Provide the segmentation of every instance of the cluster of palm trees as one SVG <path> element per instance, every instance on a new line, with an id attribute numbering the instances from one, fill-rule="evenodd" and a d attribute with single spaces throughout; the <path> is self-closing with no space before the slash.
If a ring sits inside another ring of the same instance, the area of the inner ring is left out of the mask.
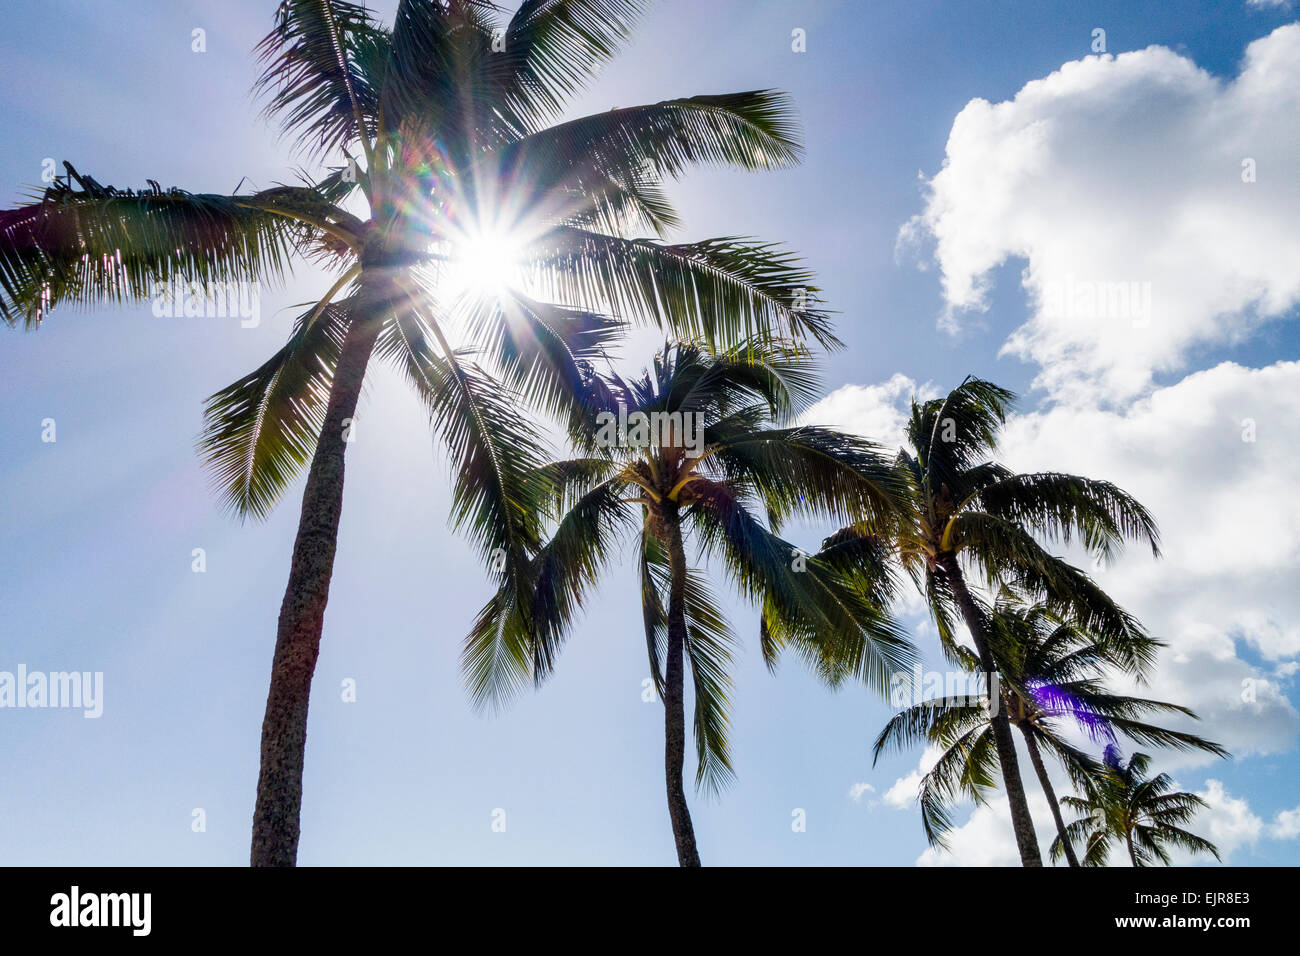
<path id="1" fill-rule="evenodd" d="M 1185 709 L 1109 692 L 1101 682 L 1106 668 L 1143 678 L 1159 645 L 1086 574 L 1049 550 L 1054 541 L 1106 558 L 1127 538 L 1158 547 L 1155 523 L 1139 503 L 1109 483 L 1060 474 L 1014 474 L 991 459 L 1013 396 L 991 383 L 969 378 L 944 398 L 913 405 L 906 448 L 893 457 L 870 441 L 800 422 L 818 391 L 815 349 L 840 345 L 812 274 L 783 246 L 733 236 L 669 243 L 679 220 L 662 187 L 693 164 L 770 170 L 797 163 L 801 152 L 791 104 L 771 90 L 675 99 L 558 122 L 565 103 L 618 50 L 648 0 L 524 0 L 506 20 L 485 0 L 400 0 L 391 27 L 348 0 L 284 0 L 260 49 L 267 111 L 327 175 L 235 195 L 116 189 L 76 175 L 0 216 L 0 316 L 35 328 L 54 307 L 143 300 L 176 282 L 275 281 L 301 258 L 331 274 L 329 291 L 301 312 L 287 344 L 257 369 L 207 399 L 201 452 L 220 497 L 237 516 L 263 518 L 305 470 L 301 514 L 277 630 L 262 738 L 251 853 L 254 866 L 296 862 L 309 699 L 335 556 L 349 427 L 374 358 L 395 367 L 417 392 L 452 460 L 454 525 L 478 547 L 494 591 L 464 640 L 463 668 L 472 701 L 492 708 L 547 677 L 603 570 L 629 548 L 640 576 L 643 627 L 652 677 L 664 706 L 667 805 L 680 864 L 700 864 L 684 783 L 688 670 L 699 787 L 722 788 L 734 775 L 728 748 L 729 665 L 736 638 L 705 571 L 715 569 L 759 611 L 759 647 L 770 666 L 787 646 L 831 686 L 859 680 L 882 693 L 918 654 L 894 612 L 905 577 L 923 593 L 950 661 L 989 678 L 983 701 L 933 701 L 893 718 L 875 748 L 924 740 L 946 748 L 920 793 L 927 835 L 940 841 L 956 797 L 984 800 L 1002 779 L 1024 864 L 1041 863 L 1011 728 L 1018 727 L 1058 825 L 1053 852 L 1099 864 L 1113 838 L 1125 841 L 1134 864 L 1165 858 L 1165 844 L 1213 850 L 1181 827 L 1199 805 L 1162 776 L 1147 780 L 1144 754 L 1121 764 L 1113 742 L 1130 740 L 1223 752 L 1208 741 L 1141 721 L 1148 712 Z M 666 339 L 651 368 L 631 379 L 616 373 L 606 356 L 629 322 L 656 326 Z M 654 442 L 598 440 L 597 422 L 635 410 L 676 422 Z M 1083 796 L 1060 801 L 1086 816 L 1066 826 L 1042 759 L 1058 759 Z M 780 536 L 791 518 L 841 527 L 810 554 Z M 510 281 L 463 288 L 463 265 L 488 247 Z M 1093 759 L 1071 729 L 1111 747 Z M 569 449 L 555 455 L 552 429 Z"/>

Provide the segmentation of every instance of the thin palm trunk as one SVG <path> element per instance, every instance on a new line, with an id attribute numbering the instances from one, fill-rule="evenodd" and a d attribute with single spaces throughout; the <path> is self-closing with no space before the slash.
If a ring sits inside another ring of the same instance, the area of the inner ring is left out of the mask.
<path id="1" fill-rule="evenodd" d="M 1020 728 L 1032 763 L 1048 802 L 1062 847 L 1070 867 L 1076 867 L 1080 865 L 1071 843 L 1068 837 L 1057 799 L 1036 741 L 1028 727 L 1022 724 Z"/>
<path id="2" fill-rule="evenodd" d="M 1127 849 L 1131 860 L 1132 866 L 1136 868 L 1141 865 L 1138 860 L 1132 838 L 1132 833 L 1130 829 L 1125 835 Z"/>
<path id="3" fill-rule="evenodd" d="M 952 588 L 976 647 L 981 666 L 987 675 L 990 707 L 995 709 L 991 717 L 991 723 L 1011 812 L 1012 821 L 1022 865 L 1028 867 L 1042 867 L 1042 861 L 1033 824 L 1021 778 L 1009 719 L 994 686 L 995 664 L 984 629 L 984 619 L 967 587 L 955 555 L 948 554 L 941 559 L 942 566 Z"/>
<path id="4" fill-rule="evenodd" d="M 367 365 L 381 326 L 378 302 L 372 283 L 363 282 L 357 310 L 345 338 L 333 379 L 325 417 L 306 483 L 289 577 L 279 617 L 269 690 L 261 737 L 261 762 L 252 832 L 251 859 L 252 866 L 295 866 L 299 840 L 303 774 L 310 687 L 319 652 L 325 611 L 335 555 L 344 484 L 344 464 L 349 421 L 355 413 Z"/>
<path id="5" fill-rule="evenodd" d="M 685 751 L 684 674 L 686 560 L 679 520 L 675 510 L 664 517 L 664 524 L 668 539 L 670 590 L 668 614 L 668 643 L 665 676 L 665 764 L 668 807 L 672 824 L 679 864 L 684 867 L 697 867 L 701 865 L 683 783 L 683 770 Z"/>

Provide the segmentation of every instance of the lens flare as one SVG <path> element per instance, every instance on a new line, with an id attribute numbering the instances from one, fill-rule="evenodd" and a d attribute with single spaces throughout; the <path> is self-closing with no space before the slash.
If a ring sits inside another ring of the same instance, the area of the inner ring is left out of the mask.
<path id="1" fill-rule="evenodd" d="M 470 232 L 456 242 L 446 276 L 447 289 L 453 296 L 498 294 L 519 284 L 519 260 L 523 245 L 515 234 L 505 229 L 483 229 Z"/>

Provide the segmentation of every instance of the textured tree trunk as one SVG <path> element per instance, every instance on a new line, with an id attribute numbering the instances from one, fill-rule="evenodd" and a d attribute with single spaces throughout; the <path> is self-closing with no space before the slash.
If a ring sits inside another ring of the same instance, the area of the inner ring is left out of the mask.
<path id="1" fill-rule="evenodd" d="M 269 690 L 261 736 L 261 761 L 252 834 L 250 863 L 254 866 L 295 866 L 299 840 L 302 785 L 310 687 L 318 655 L 336 547 L 344 484 L 345 424 L 355 413 L 368 361 L 380 329 L 382 309 L 374 285 L 363 282 L 360 301 L 341 350 L 320 435 L 307 478 L 287 586 L 280 611 Z"/>
<path id="2" fill-rule="evenodd" d="M 686 559 L 679 521 L 675 509 L 664 520 L 668 538 L 670 589 L 668 616 L 668 643 L 665 676 L 665 762 L 668 805 L 680 867 L 697 867 L 701 865 L 683 783 L 683 770 L 685 751 L 684 677 Z"/>
<path id="3" fill-rule="evenodd" d="M 1011 812 L 1012 821 L 1022 865 L 1028 867 L 1042 867 L 1041 857 L 1019 770 L 1017 757 L 1009 720 L 999 696 L 995 696 L 994 676 L 997 672 L 995 663 L 984 628 L 983 616 L 968 589 L 955 554 L 946 554 L 941 559 L 941 564 L 957 599 L 977 650 L 981 665 L 987 675 L 991 707 L 996 707 L 996 711 L 991 717 L 991 723 Z"/>
<path id="4" fill-rule="evenodd" d="M 1057 799 L 1036 741 L 1030 731 L 1023 724 L 1021 728 L 1030 758 L 1050 807 L 1060 841 L 1070 867 L 1079 867 L 1079 862 L 1068 837 Z"/>
<path id="5" fill-rule="evenodd" d="M 1127 832 L 1126 835 L 1126 843 L 1132 866 L 1136 868 L 1140 866 L 1140 864 L 1136 855 L 1131 832 Z"/>

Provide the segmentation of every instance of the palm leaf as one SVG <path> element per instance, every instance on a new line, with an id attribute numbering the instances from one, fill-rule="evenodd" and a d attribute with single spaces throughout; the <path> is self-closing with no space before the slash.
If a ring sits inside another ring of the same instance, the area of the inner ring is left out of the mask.
<path id="1" fill-rule="evenodd" d="M 211 283 L 279 281 L 289 260 L 293 228 L 289 219 L 266 208 L 253 208 L 259 198 L 186 193 L 176 190 L 156 194 L 121 192 L 84 177 L 89 189 L 49 189 L 44 200 L 0 212 L 0 317 L 13 326 L 21 317 L 29 328 L 37 326 L 50 310 L 63 303 L 88 306 L 153 298 L 174 279 L 198 284 L 204 294 Z"/>
<path id="2" fill-rule="evenodd" d="M 649 239 L 628 239 L 561 225 L 531 243 L 522 261 L 533 269 L 550 297 L 598 311 L 607 311 L 639 321 L 649 320 L 682 339 L 702 339 L 714 352 L 757 340 L 788 337 L 798 341 L 810 336 L 826 348 L 840 344 L 831 331 L 829 314 L 822 306 L 810 272 L 799 266 L 797 257 L 774 244 L 729 237 L 682 244 L 666 244 Z"/>
<path id="3" fill-rule="evenodd" d="M 204 427 L 199 446 L 205 466 L 210 470 L 215 488 L 229 510 L 242 517 L 265 518 L 313 454 L 326 411 L 335 368 L 347 330 L 348 302 L 311 307 L 298 318 L 290 341 L 258 369 L 211 396 L 204 405 Z"/>
<path id="4" fill-rule="evenodd" d="M 285 133 L 291 135 L 299 146 L 319 155 L 361 142 L 369 154 L 369 144 L 377 134 L 380 93 L 388 60 L 388 39 L 363 5 L 342 0 L 281 0 L 272 29 L 258 45 L 256 52 L 264 68 L 254 90 L 267 98 L 266 116 L 279 119 Z"/>

